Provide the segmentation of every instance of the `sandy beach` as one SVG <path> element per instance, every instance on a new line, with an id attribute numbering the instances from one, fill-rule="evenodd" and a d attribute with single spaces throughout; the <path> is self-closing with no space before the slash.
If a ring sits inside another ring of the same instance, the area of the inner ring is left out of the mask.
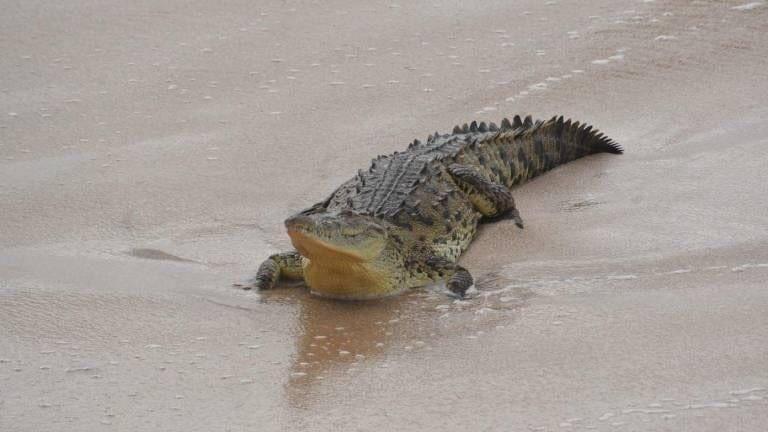
<path id="1" fill-rule="evenodd" d="M 0 1 L 0 364 L 0 431 L 102 431 L 765 431 L 768 421 L 768 2 L 652 0 L 429 2 L 163 1 Z M 565 165 L 512 191 L 527 227 L 519 231 L 510 220 L 484 226 L 461 263 L 477 277 L 478 298 L 454 301 L 438 286 L 379 301 L 348 303 L 320 299 L 299 286 L 258 293 L 234 289 L 231 284 L 249 277 L 269 254 L 291 248 L 282 220 L 322 198 L 376 156 L 405 148 L 411 140 L 473 120 L 498 121 L 514 114 L 561 115 L 593 124 L 625 147 L 625 155 L 597 155 Z"/>

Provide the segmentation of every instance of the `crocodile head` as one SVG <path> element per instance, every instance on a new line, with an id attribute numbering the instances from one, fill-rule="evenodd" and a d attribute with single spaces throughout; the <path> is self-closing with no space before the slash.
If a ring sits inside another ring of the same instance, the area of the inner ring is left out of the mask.
<path id="1" fill-rule="evenodd" d="M 390 242 L 387 228 L 382 221 L 347 210 L 337 211 L 328 211 L 322 210 L 301 212 L 287 219 L 285 224 L 293 245 L 300 254 L 306 258 L 304 276 L 306 282 L 312 290 L 319 294 L 332 297 L 356 299 L 380 297 L 396 293 L 402 289 L 395 276 L 399 273 L 390 259 L 388 253 Z"/>
<path id="2" fill-rule="evenodd" d="M 323 261 L 327 259 L 342 260 L 361 262 L 374 260 L 387 245 L 388 238 L 386 229 L 377 221 L 372 218 L 349 211 L 338 212 L 300 213 L 289 218 L 285 222 L 286 227 L 293 244 L 300 254 L 310 259 Z"/>

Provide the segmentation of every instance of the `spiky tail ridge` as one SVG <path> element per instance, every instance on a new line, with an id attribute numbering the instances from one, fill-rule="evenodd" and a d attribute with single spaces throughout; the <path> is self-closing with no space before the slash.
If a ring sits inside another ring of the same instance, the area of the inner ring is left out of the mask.
<path id="1" fill-rule="evenodd" d="M 512 184 L 518 184 L 556 167 L 579 158 L 593 154 L 603 152 L 617 154 L 623 153 L 622 147 L 591 126 L 559 117 L 554 117 L 546 121 L 533 121 L 530 116 L 522 120 L 516 115 L 511 123 L 506 118 L 502 123 L 501 129 L 513 130 L 517 153 L 513 166 Z"/>

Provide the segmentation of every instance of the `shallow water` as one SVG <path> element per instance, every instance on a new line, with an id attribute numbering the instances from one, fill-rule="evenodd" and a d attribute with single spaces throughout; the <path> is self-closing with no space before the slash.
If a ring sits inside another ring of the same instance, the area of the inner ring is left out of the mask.
<path id="1" fill-rule="evenodd" d="M 768 78 L 768 9 L 763 2 L 680 2 L 607 0 L 587 4 L 564 1 L 484 2 L 482 8 L 452 1 L 364 4 L 356 2 L 178 3 L 7 2 L 0 24 L 0 278 L 0 430 L 410 430 L 763 430 L 768 411 L 768 290 L 768 216 L 765 212 Z M 495 122 L 518 113 L 544 118 L 559 113 L 597 126 L 625 147 L 625 156 L 599 155 L 564 166 L 514 191 L 526 229 L 504 222 L 485 226 L 462 262 L 477 278 L 478 297 L 456 302 L 435 286 L 377 302 L 341 303 L 318 298 L 295 286 L 260 294 L 232 289 L 230 284 L 252 274 L 261 259 L 290 245 L 281 225 L 285 216 L 321 198 L 376 155 L 402 149 L 411 141 L 474 119 Z"/>

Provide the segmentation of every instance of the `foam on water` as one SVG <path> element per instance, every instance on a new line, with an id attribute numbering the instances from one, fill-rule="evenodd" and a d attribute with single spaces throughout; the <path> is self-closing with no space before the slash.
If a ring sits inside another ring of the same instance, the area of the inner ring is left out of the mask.
<path id="1" fill-rule="evenodd" d="M 756 395 L 749 395 L 739 399 L 742 401 L 758 401 L 766 399 L 762 396 Z"/>
<path id="2" fill-rule="evenodd" d="M 752 2 L 732 7 L 733 10 L 746 11 L 754 9 L 762 6 L 766 3 L 762 1 L 758 1 L 756 2 Z"/>
<path id="3" fill-rule="evenodd" d="M 744 395 L 757 392 L 765 391 L 767 389 L 763 387 L 753 387 L 753 388 L 734 390 L 729 392 L 731 395 L 738 396 Z"/>
<path id="4" fill-rule="evenodd" d="M 663 414 L 670 413 L 670 410 L 658 408 L 652 409 L 645 409 L 632 408 L 628 409 L 623 409 L 621 414 L 631 414 L 635 413 L 648 414 Z"/>
<path id="5" fill-rule="evenodd" d="M 612 275 L 606 276 L 607 281 L 608 280 L 633 280 L 638 278 L 638 276 L 633 274 L 628 274 L 624 275 Z"/>
<path id="6" fill-rule="evenodd" d="M 697 404 L 692 404 L 688 405 L 683 409 L 696 409 L 717 408 L 729 408 L 735 406 L 734 404 L 726 402 L 718 402 L 714 401 L 716 402 L 712 402 Z"/>

